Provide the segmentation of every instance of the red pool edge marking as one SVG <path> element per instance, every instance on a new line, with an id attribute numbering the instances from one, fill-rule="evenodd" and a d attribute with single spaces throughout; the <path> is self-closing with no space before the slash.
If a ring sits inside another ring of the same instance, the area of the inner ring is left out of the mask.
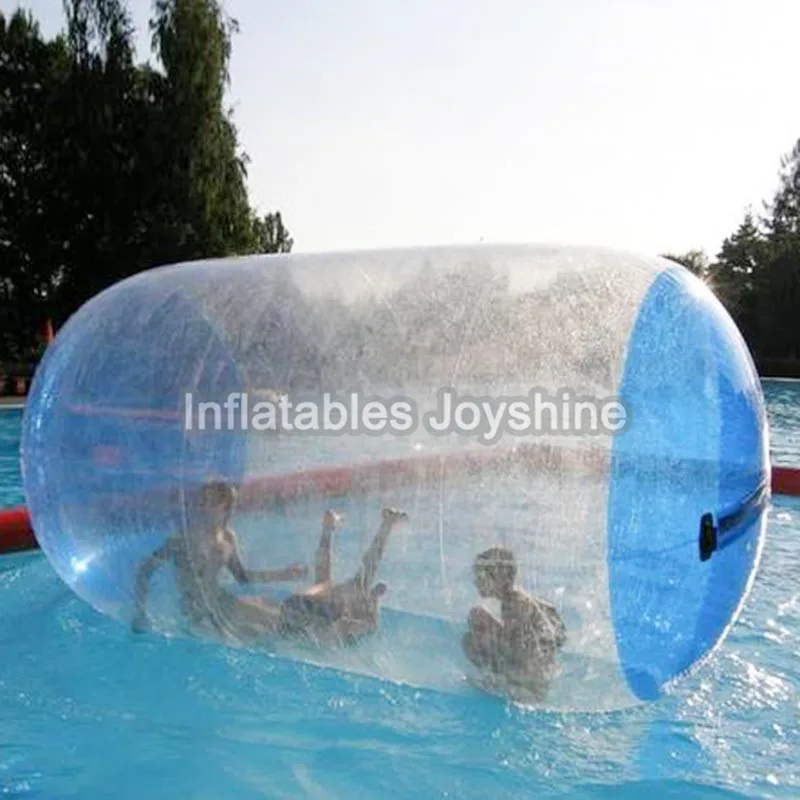
<path id="1" fill-rule="evenodd" d="M 37 549 L 38 545 L 31 524 L 30 518 L 27 509 L 23 506 L 0 510 L 0 554 L 4 554 Z"/>
<path id="2" fill-rule="evenodd" d="M 240 507 L 247 508 L 277 504 L 312 494 L 327 497 L 341 496 L 367 489 L 379 491 L 433 478 L 456 467 L 461 471 L 468 471 L 472 468 L 508 463 L 514 465 L 520 455 L 527 466 L 571 467 L 593 472 L 598 471 L 604 458 L 601 450 L 570 450 L 541 446 L 504 453 L 500 456 L 491 452 L 470 451 L 454 454 L 390 460 L 330 468 L 323 468 L 288 474 L 269 475 L 249 480 L 240 487 Z M 27 508 L 20 506 L 0 511 L 0 555 L 37 549 L 38 545 Z M 800 496 L 800 467 L 772 466 L 772 490 L 774 494 Z"/>
<path id="3" fill-rule="evenodd" d="M 772 492 L 776 494 L 780 494 L 792 496 L 800 496 L 800 468 L 773 465 L 772 470 Z"/>

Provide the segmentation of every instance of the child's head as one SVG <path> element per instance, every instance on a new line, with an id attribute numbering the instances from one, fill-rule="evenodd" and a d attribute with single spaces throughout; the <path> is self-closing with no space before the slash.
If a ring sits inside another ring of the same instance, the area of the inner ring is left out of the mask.
<path id="1" fill-rule="evenodd" d="M 494 547 L 482 552 L 476 557 L 473 567 L 476 588 L 482 597 L 501 597 L 513 588 L 516 578 L 516 566 L 513 554 L 510 550 L 502 547 Z"/>
<path id="2" fill-rule="evenodd" d="M 228 484 L 222 481 L 211 481 L 203 487 L 201 495 L 201 503 L 205 511 L 221 521 L 227 520 L 233 511 L 237 496 L 237 492 L 235 488 Z"/>

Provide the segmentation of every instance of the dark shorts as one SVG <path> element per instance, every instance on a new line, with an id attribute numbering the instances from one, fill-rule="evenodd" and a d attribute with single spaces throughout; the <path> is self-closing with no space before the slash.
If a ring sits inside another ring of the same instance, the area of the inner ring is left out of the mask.
<path id="1" fill-rule="evenodd" d="M 340 618 L 341 614 L 330 596 L 318 597 L 299 594 L 290 596 L 281 603 L 280 612 L 280 630 L 283 635 L 301 635 L 316 627 L 332 625 Z"/>

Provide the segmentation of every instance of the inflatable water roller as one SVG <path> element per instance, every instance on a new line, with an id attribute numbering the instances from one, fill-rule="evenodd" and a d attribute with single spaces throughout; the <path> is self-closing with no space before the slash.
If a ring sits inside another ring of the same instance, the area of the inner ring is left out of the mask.
<path id="1" fill-rule="evenodd" d="M 238 488 L 234 524 L 247 564 L 259 569 L 313 563 L 323 511 L 337 508 L 345 518 L 334 545 L 334 578 L 352 575 L 386 505 L 404 508 L 410 521 L 393 533 L 379 570 L 387 588 L 380 631 L 356 647 L 332 649 L 263 644 L 280 655 L 435 690 L 467 692 L 472 668 L 460 649 L 469 609 L 479 603 L 472 565 L 477 554 L 496 545 L 514 553 L 520 587 L 555 606 L 568 633 L 546 704 L 571 709 L 615 708 L 657 698 L 717 648 L 742 607 L 759 561 L 771 481 L 764 403 L 756 371 L 739 331 L 706 285 L 670 261 L 588 248 L 485 246 L 209 260 L 149 270 L 115 285 L 91 300 L 62 327 L 39 368 L 25 409 L 22 444 L 24 489 L 36 539 L 59 576 L 93 608 L 130 624 L 138 565 L 170 537 L 198 537 L 198 500 L 210 480 Z M 147 599 L 156 630 L 172 633 L 184 630 L 174 575 L 166 568 L 153 577 Z"/>

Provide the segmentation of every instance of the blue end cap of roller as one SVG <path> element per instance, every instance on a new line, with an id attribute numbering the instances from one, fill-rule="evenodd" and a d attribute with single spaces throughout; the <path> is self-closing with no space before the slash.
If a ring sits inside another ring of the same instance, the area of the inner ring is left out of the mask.
<path id="1" fill-rule="evenodd" d="M 608 563 L 611 610 L 620 664 L 631 691 L 643 701 L 659 697 L 665 685 L 691 668 L 718 644 L 738 611 L 756 563 L 765 505 L 764 483 L 768 481 L 765 414 L 760 387 L 747 349 L 728 315 L 706 287 L 682 268 L 667 269 L 656 278 L 644 299 L 630 337 L 618 396 L 630 414 L 630 424 L 613 442 L 608 511 Z M 711 551 L 702 559 L 703 547 Z"/>

